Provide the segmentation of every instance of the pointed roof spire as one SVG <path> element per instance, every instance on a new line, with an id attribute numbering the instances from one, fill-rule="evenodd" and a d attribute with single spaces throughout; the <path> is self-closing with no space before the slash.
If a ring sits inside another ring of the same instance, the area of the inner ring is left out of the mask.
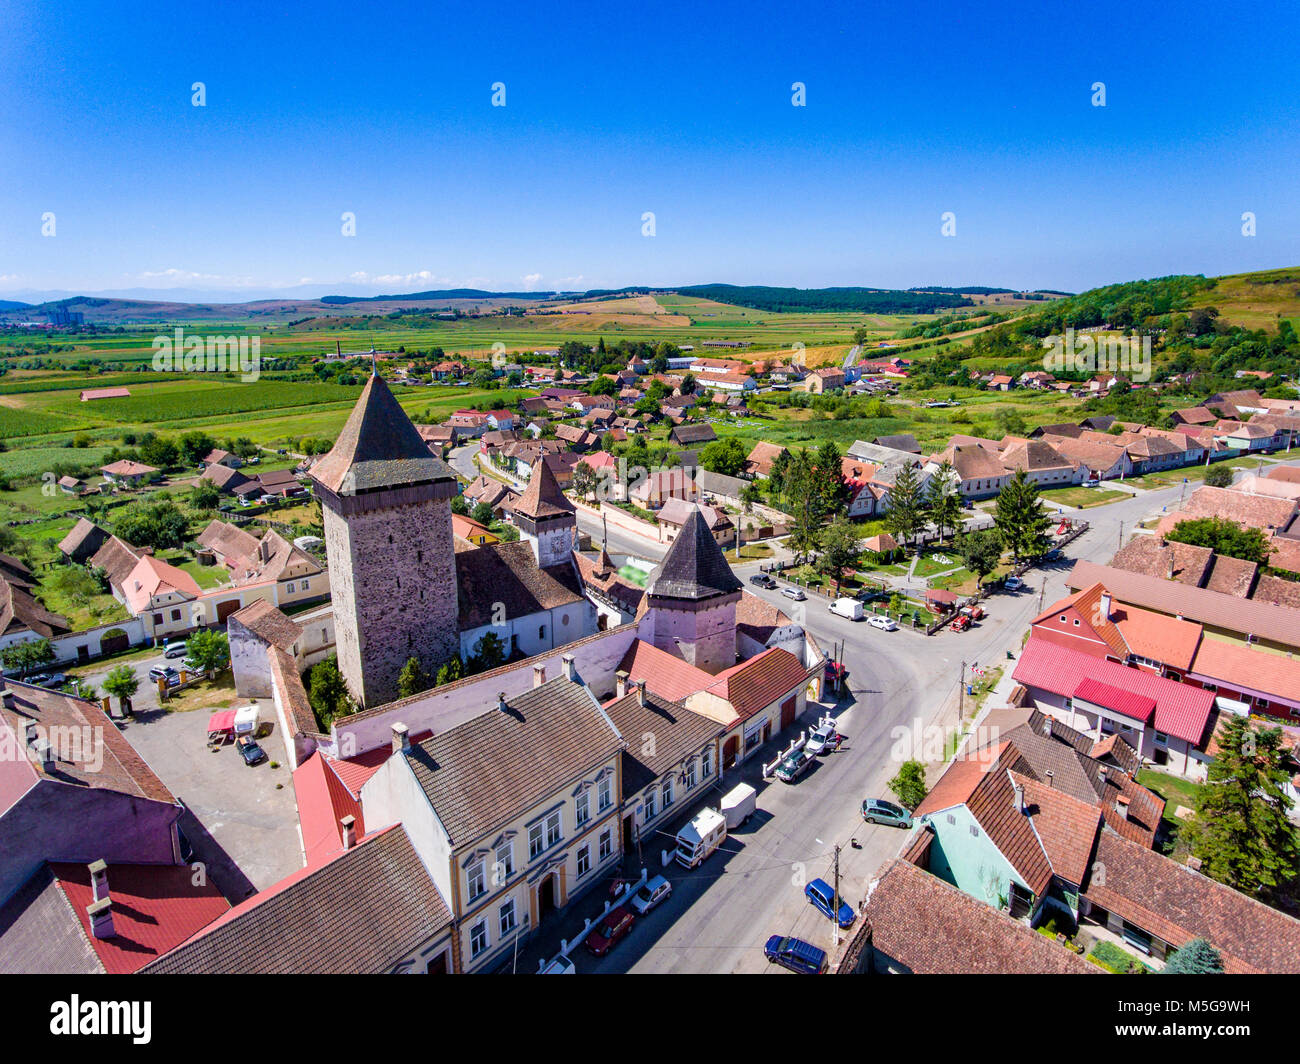
<path id="1" fill-rule="evenodd" d="M 332 450 L 313 467 L 311 475 L 320 484 L 336 494 L 352 495 L 387 487 L 395 487 L 441 480 L 454 481 L 454 475 L 446 463 L 433 455 L 381 376 L 376 373 L 370 377 Z"/>
<path id="2" fill-rule="evenodd" d="M 377 353 L 372 343 L 372 346 L 370 352 L 372 359 L 372 376 L 377 377 L 379 376 L 379 370 L 377 362 Z"/>
<path id="3" fill-rule="evenodd" d="M 699 600 L 731 594 L 742 589 L 743 585 L 732 571 L 697 505 L 693 504 L 686 520 L 660 565 L 652 572 L 646 584 L 647 597 Z"/>
<path id="4" fill-rule="evenodd" d="M 555 476 L 543 453 L 539 457 L 525 492 L 514 507 L 514 513 L 536 520 L 542 518 L 575 514 L 575 508 L 564 495 Z"/>

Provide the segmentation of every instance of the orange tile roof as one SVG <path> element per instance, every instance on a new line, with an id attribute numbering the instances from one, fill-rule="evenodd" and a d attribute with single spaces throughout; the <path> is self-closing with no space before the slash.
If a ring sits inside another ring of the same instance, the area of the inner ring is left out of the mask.
<path id="1" fill-rule="evenodd" d="M 716 681 L 714 676 L 669 653 L 638 639 L 629 648 L 619 666 L 620 670 L 628 672 L 630 680 L 645 684 L 648 689 L 671 701 L 680 701 L 688 695 L 709 688 Z"/>
<path id="2" fill-rule="evenodd" d="M 1183 670 L 1189 668 L 1202 635 L 1201 625 L 1139 608 L 1120 604 L 1112 604 L 1112 618 L 1132 653 Z"/>
<path id="3" fill-rule="evenodd" d="M 1211 638 L 1203 639 L 1189 671 L 1196 675 L 1219 681 L 1237 688 L 1268 694 L 1293 702 L 1300 700 L 1300 660 L 1290 656 L 1257 649 L 1244 645 Z"/>
<path id="4" fill-rule="evenodd" d="M 918 817 L 963 804 L 968 801 L 979 782 L 989 770 L 995 766 L 1009 745 L 1006 740 L 974 751 L 968 756 L 955 759 L 915 811 Z"/>
<path id="5" fill-rule="evenodd" d="M 748 718 L 779 699 L 797 692 L 807 678 L 807 669 L 792 653 L 780 647 L 772 647 L 751 659 L 721 672 L 708 690 L 731 704 L 741 719 Z"/>

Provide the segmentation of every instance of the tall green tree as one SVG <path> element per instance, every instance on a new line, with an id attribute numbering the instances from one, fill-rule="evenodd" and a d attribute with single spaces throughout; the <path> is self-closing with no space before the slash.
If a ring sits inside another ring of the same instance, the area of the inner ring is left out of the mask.
<path id="1" fill-rule="evenodd" d="M 415 656 L 410 656 L 400 672 L 398 679 L 398 693 L 400 698 L 406 698 L 426 690 L 434 685 L 434 678 L 429 676 Z"/>
<path id="2" fill-rule="evenodd" d="M 833 579 L 838 594 L 845 570 L 857 564 L 860 547 L 860 539 L 857 527 L 843 515 L 837 515 L 824 529 L 820 538 L 821 553 L 818 562 L 819 570 Z"/>
<path id="3" fill-rule="evenodd" d="M 1051 524 L 1051 518 L 1042 508 L 1037 484 L 1029 479 L 1024 470 L 1019 469 L 998 494 L 994 515 L 994 524 L 1003 546 L 1018 560 L 1039 554 L 1046 545 L 1046 534 Z"/>
<path id="4" fill-rule="evenodd" d="M 136 501 L 125 508 L 115 524 L 114 530 L 119 537 L 136 546 L 166 550 L 182 546 L 188 537 L 188 523 L 183 513 L 169 500 L 164 499 L 156 502 Z"/>
<path id="5" fill-rule="evenodd" d="M 924 765 L 915 759 L 901 763 L 898 774 L 887 783 L 890 789 L 908 810 L 915 810 L 925 798 L 928 792 Z"/>
<path id="6" fill-rule="evenodd" d="M 925 499 L 921 486 L 917 462 L 908 462 L 900 469 L 890 490 L 888 507 L 885 517 L 886 527 L 905 550 L 908 540 L 925 526 L 927 519 Z"/>
<path id="7" fill-rule="evenodd" d="M 997 534 L 989 530 L 981 530 L 965 534 L 958 543 L 963 565 L 977 577 L 977 588 L 981 585 L 984 578 L 996 568 L 1001 558 L 1002 546 Z"/>
<path id="8" fill-rule="evenodd" d="M 186 645 L 187 657 L 202 673 L 213 673 L 223 671 L 230 663 L 230 654 L 227 634 L 216 630 L 200 629 L 189 638 Z"/>
<path id="9" fill-rule="evenodd" d="M 824 514 L 835 514 L 845 509 L 849 501 L 849 491 L 843 477 L 842 456 L 839 447 L 832 441 L 828 440 L 818 449 L 815 460 L 816 482 Z"/>
<path id="10" fill-rule="evenodd" d="M 1284 791 L 1290 776 L 1280 728 L 1260 728 L 1245 717 L 1227 714 L 1218 737 L 1219 752 L 1209 766 L 1206 786 L 1201 789 L 1196 815 L 1187 829 L 1193 854 L 1202 860 L 1201 870 L 1211 878 L 1266 902 L 1274 897 L 1300 873 L 1300 837 L 1289 817 L 1291 802 Z"/>
<path id="11" fill-rule="evenodd" d="M 945 459 L 932 476 L 927 487 L 926 496 L 926 504 L 930 519 L 937 529 L 940 539 L 944 537 L 945 530 L 951 530 L 955 536 L 963 521 L 963 510 L 959 490 L 960 481 L 950 461 Z"/>
<path id="12" fill-rule="evenodd" d="M 0 659 L 6 669 L 17 669 L 20 673 L 20 677 L 24 678 L 33 670 L 53 661 L 56 656 L 49 639 L 43 638 L 11 645 L 0 652 Z"/>
<path id="13" fill-rule="evenodd" d="M 128 665 L 123 664 L 116 667 L 110 671 L 103 681 L 103 687 L 106 693 L 119 699 L 119 707 L 123 714 L 128 712 L 130 699 L 135 695 L 139 687 L 139 680 L 134 670 Z"/>
<path id="14" fill-rule="evenodd" d="M 1221 956 L 1207 940 L 1197 937 L 1176 950 L 1162 969 L 1162 974 L 1223 974 L 1224 970 Z"/>
<path id="15" fill-rule="evenodd" d="M 1268 538 L 1263 530 L 1255 527 L 1245 527 L 1228 518 L 1214 516 L 1180 521 L 1164 535 L 1166 540 L 1208 547 L 1220 554 L 1235 558 L 1251 561 L 1263 566 L 1268 564 L 1268 559 L 1273 550 Z"/>
<path id="16" fill-rule="evenodd" d="M 438 669 L 435 679 L 435 685 L 440 686 L 454 682 L 462 678 L 464 671 L 463 665 L 459 655 L 451 658 Z"/>
<path id="17" fill-rule="evenodd" d="M 331 655 L 311 668 L 308 694 L 309 702 L 322 728 L 326 731 L 335 717 L 344 715 L 349 711 L 350 703 L 347 688 L 338 666 L 337 655 Z"/>
<path id="18" fill-rule="evenodd" d="M 817 479 L 816 469 L 810 454 L 806 449 L 793 455 L 785 472 L 782 483 L 785 510 L 791 517 L 789 544 L 798 556 L 810 553 L 818 546 L 824 512 Z"/>

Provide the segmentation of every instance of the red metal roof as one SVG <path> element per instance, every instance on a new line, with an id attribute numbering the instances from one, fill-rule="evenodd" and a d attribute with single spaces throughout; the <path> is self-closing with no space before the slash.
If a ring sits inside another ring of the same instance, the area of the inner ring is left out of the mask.
<path id="1" fill-rule="evenodd" d="M 1073 694 L 1073 698 L 1079 698 L 1143 723 L 1150 722 L 1157 704 L 1154 699 L 1131 691 L 1118 688 L 1090 677 L 1086 677 L 1079 682 Z"/>
<path id="2" fill-rule="evenodd" d="M 333 766 L 325 756 L 316 753 L 294 771 L 293 780 L 306 863 L 309 867 L 320 863 L 342 850 L 342 830 L 340 822 L 347 815 L 354 816 L 356 837 L 364 836 L 364 821 L 361 804 L 334 770 Z"/>
<path id="3" fill-rule="evenodd" d="M 1214 703 L 1212 692 L 1056 645 L 1032 636 L 1024 648 L 1012 677 L 1024 686 L 1048 691 L 1062 697 L 1073 697 L 1081 681 L 1089 677 L 1120 690 L 1136 693 L 1155 700 L 1154 728 L 1201 747 Z"/>

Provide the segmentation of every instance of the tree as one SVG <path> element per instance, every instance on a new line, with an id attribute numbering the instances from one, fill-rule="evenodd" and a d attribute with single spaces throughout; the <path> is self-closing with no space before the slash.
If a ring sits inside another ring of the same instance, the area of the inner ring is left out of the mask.
<path id="1" fill-rule="evenodd" d="M 926 496 L 926 506 L 931 520 L 937 529 L 940 539 L 944 536 L 945 529 L 951 529 L 954 536 L 962 524 L 963 519 L 961 499 L 959 493 L 959 479 L 950 461 L 945 459 L 933 475 L 928 485 Z"/>
<path id="2" fill-rule="evenodd" d="M 614 396 L 618 394 L 619 386 L 616 380 L 610 377 L 604 376 L 599 376 L 586 388 L 589 395 L 610 396 Z"/>
<path id="3" fill-rule="evenodd" d="M 189 504 L 193 509 L 201 511 L 208 511 L 216 509 L 220 503 L 220 490 L 216 484 L 209 480 L 199 478 L 196 482 L 189 495 Z"/>
<path id="4" fill-rule="evenodd" d="M 103 686 L 106 693 L 119 699 L 119 707 L 123 714 L 130 712 L 130 700 L 139 689 L 139 680 L 134 670 L 129 666 L 124 664 L 116 667 L 110 671 L 103 681 Z"/>
<path id="5" fill-rule="evenodd" d="M 13 644 L 0 653 L 0 659 L 6 669 L 16 669 L 20 671 L 20 676 L 25 678 L 30 671 L 52 662 L 56 657 L 49 639 L 42 638 L 36 640 Z"/>
<path id="6" fill-rule="evenodd" d="M 996 568 L 1001 558 L 1002 550 L 1001 544 L 996 533 L 988 530 L 969 532 L 960 539 L 959 547 L 964 567 L 977 576 L 977 590 L 983 579 Z"/>
<path id="7" fill-rule="evenodd" d="M 1221 956 L 1206 939 L 1196 938 L 1179 948 L 1168 958 L 1162 974 L 1223 974 L 1224 970 Z"/>
<path id="8" fill-rule="evenodd" d="M 346 714 L 350 706 L 346 685 L 338 667 L 337 656 L 332 654 L 311 668 L 308 694 L 309 702 L 322 728 L 327 731 L 334 717 Z"/>
<path id="9" fill-rule="evenodd" d="M 506 651 L 504 643 L 494 631 L 488 631 L 479 640 L 474 649 L 475 651 L 471 664 L 473 672 L 489 671 L 502 665 L 506 659 Z"/>
<path id="10" fill-rule="evenodd" d="M 179 461 L 179 450 L 174 442 L 147 433 L 142 440 L 140 448 L 140 456 L 145 463 L 162 469 L 166 469 L 177 465 Z"/>
<path id="11" fill-rule="evenodd" d="M 925 798 L 928 791 L 926 783 L 924 764 L 915 760 L 908 760 L 901 765 L 898 773 L 887 785 L 909 811 L 914 811 Z"/>
<path id="12" fill-rule="evenodd" d="M 210 453 L 217 447 L 216 439 L 205 433 L 200 431 L 191 431 L 182 435 L 178 442 L 179 457 L 185 466 L 196 466 Z"/>
<path id="13" fill-rule="evenodd" d="M 1002 544 L 1017 560 L 1039 554 L 1045 545 L 1045 535 L 1052 521 L 1041 507 L 1038 484 L 1029 480 L 1024 469 L 1018 469 L 999 493 L 994 514 L 995 527 Z"/>
<path id="14" fill-rule="evenodd" d="M 1220 554 L 1251 561 L 1265 567 L 1273 549 L 1263 530 L 1255 527 L 1245 527 L 1228 518 L 1216 516 L 1180 521 L 1165 536 L 1165 540 L 1208 547 Z"/>
<path id="15" fill-rule="evenodd" d="M 220 672 L 230 665 L 230 652 L 227 634 L 216 630 L 200 629 L 189 638 L 186 645 L 187 658 L 201 673 L 210 674 Z"/>
<path id="16" fill-rule="evenodd" d="M 898 472 L 889 493 L 889 505 L 885 518 L 887 530 L 905 547 L 908 539 L 922 528 L 926 521 L 925 503 L 919 481 L 916 462 L 908 462 Z"/>
<path id="17" fill-rule="evenodd" d="M 782 449 L 772 461 L 768 479 L 770 488 L 775 498 L 784 495 L 784 481 L 792 459 L 789 451 Z"/>
<path id="18" fill-rule="evenodd" d="M 483 525 L 490 525 L 494 518 L 492 507 L 485 501 L 480 501 L 471 508 L 469 516 L 475 521 Z"/>
<path id="19" fill-rule="evenodd" d="M 1204 474 L 1203 483 L 1207 486 L 1219 488 L 1227 488 L 1232 484 L 1234 477 L 1234 471 L 1229 465 L 1215 465 L 1209 467 Z"/>
<path id="20" fill-rule="evenodd" d="M 1218 738 L 1219 752 L 1209 766 L 1206 785 L 1200 791 L 1196 815 L 1186 829 L 1194 855 L 1202 860 L 1201 872 L 1233 888 L 1266 901 L 1274 896 L 1300 872 L 1300 838 L 1288 815 L 1292 804 L 1284 791 L 1290 777 L 1280 728 L 1259 728 L 1246 717 L 1225 713 Z"/>
<path id="21" fill-rule="evenodd" d="M 727 437 L 709 442 L 700 452 L 700 463 L 705 469 L 718 474 L 734 477 L 740 470 L 746 460 L 748 452 L 740 440 L 734 437 Z"/>
<path id="22" fill-rule="evenodd" d="M 859 537 L 857 528 L 844 516 L 836 516 L 826 527 L 821 534 L 820 543 L 821 553 L 818 565 L 820 571 L 834 579 L 836 594 L 839 592 L 844 570 L 855 565 L 859 554 Z"/>
<path id="23" fill-rule="evenodd" d="M 415 656 L 410 656 L 398 676 L 398 693 L 400 698 L 405 698 L 426 690 L 434 685 L 434 678 L 429 676 Z"/>
<path id="24" fill-rule="evenodd" d="M 463 516 L 467 516 L 470 508 L 470 504 L 463 494 L 459 494 L 452 497 L 450 504 L 451 511 L 455 514 Z"/>
<path id="25" fill-rule="evenodd" d="M 752 481 L 745 483 L 741 490 L 740 497 L 744 513 L 751 513 L 755 505 L 762 503 L 763 497 L 762 490 L 757 483 Z"/>
<path id="26" fill-rule="evenodd" d="M 595 471 L 585 462 L 580 461 L 573 470 L 570 488 L 579 498 L 585 500 L 597 489 L 599 479 Z"/>
<path id="27" fill-rule="evenodd" d="M 816 479 L 816 486 L 824 513 L 833 514 L 847 507 L 849 500 L 849 491 L 843 478 L 841 454 L 837 445 L 832 441 L 827 441 L 818 449 L 815 461 Z"/>
<path id="28" fill-rule="evenodd" d="M 136 546 L 146 546 L 161 550 L 181 547 L 188 537 L 188 522 L 173 502 L 165 499 L 154 503 L 140 501 L 128 506 L 116 523 L 115 530 L 119 537 Z"/>
<path id="29" fill-rule="evenodd" d="M 792 520 L 789 538 L 790 547 L 799 555 L 810 553 L 818 544 L 823 514 L 821 498 L 817 490 L 816 471 L 808 450 L 798 452 L 792 457 L 785 472 L 782 483 L 786 509 Z"/>
<path id="30" fill-rule="evenodd" d="M 463 664 L 459 656 L 450 659 L 438 669 L 435 680 L 435 685 L 440 686 L 454 682 L 462 678 L 464 671 Z"/>
<path id="31" fill-rule="evenodd" d="M 695 393 L 697 388 L 697 380 L 693 373 L 688 372 L 685 375 L 680 386 L 680 393 L 683 395 L 691 395 Z"/>

